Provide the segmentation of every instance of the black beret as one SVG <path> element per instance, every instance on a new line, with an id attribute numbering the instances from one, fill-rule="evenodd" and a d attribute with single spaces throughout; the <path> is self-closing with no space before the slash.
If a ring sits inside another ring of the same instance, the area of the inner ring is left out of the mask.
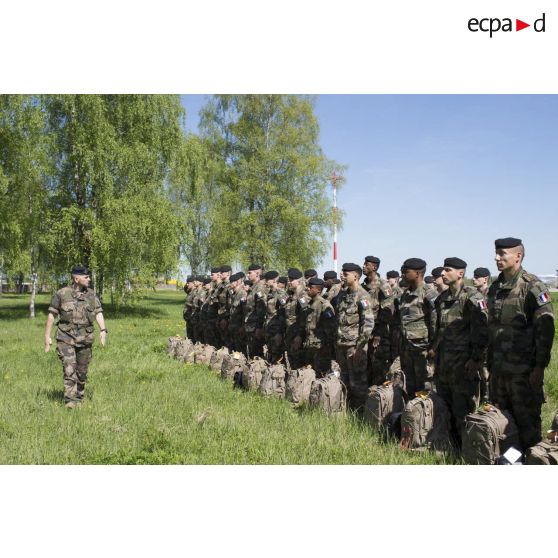
<path id="1" fill-rule="evenodd" d="M 89 271 L 86 266 L 78 265 L 77 265 L 72 268 L 71 274 L 74 275 L 89 275 Z"/>
<path id="2" fill-rule="evenodd" d="M 374 263 L 379 265 L 380 263 L 380 259 L 374 256 L 366 256 L 365 258 L 365 262 L 367 262 Z"/>
<path id="3" fill-rule="evenodd" d="M 261 270 L 262 268 L 262 266 L 258 264 L 252 264 L 248 267 L 248 271 Z"/>
<path id="4" fill-rule="evenodd" d="M 200 282 L 204 283 L 203 282 L 205 278 L 205 276 L 201 275 L 197 275 L 196 277 L 195 275 L 195 280 L 199 282 Z"/>
<path id="5" fill-rule="evenodd" d="M 183 287 L 184 292 L 188 292 L 187 285 L 188 284 L 184 284 Z"/>
<path id="6" fill-rule="evenodd" d="M 397 278 L 401 275 L 400 274 L 399 272 L 395 270 L 390 270 L 392 271 L 388 271 L 386 275 L 387 278 Z"/>
<path id="7" fill-rule="evenodd" d="M 495 241 L 495 249 L 499 249 L 512 248 L 516 247 L 522 244 L 522 240 L 516 238 L 509 237 L 505 238 L 497 239 Z"/>
<path id="8" fill-rule="evenodd" d="M 285 284 L 285 286 L 288 282 L 288 278 L 284 276 L 280 276 L 277 281 L 279 283 Z"/>
<path id="9" fill-rule="evenodd" d="M 443 270 L 443 267 L 436 267 L 431 271 L 431 275 L 435 278 L 440 278 Z M 451 267 L 453 267 L 452 265 Z"/>
<path id="10" fill-rule="evenodd" d="M 221 269 L 220 267 L 212 267 L 210 271 L 212 274 L 215 273 L 220 273 Z"/>
<path id="11" fill-rule="evenodd" d="M 221 266 L 220 271 L 221 272 L 232 272 L 232 270 L 231 266 L 227 265 L 223 265 L 225 266 Z"/>
<path id="12" fill-rule="evenodd" d="M 313 286 L 318 286 L 323 288 L 324 286 L 324 281 L 321 279 L 317 277 L 313 277 L 309 279 L 308 284 L 308 285 Z"/>
<path id="13" fill-rule="evenodd" d="M 287 273 L 288 275 L 289 280 L 291 280 L 300 279 L 303 275 L 301 271 L 299 269 L 295 268 L 289 268 Z"/>
<path id="14" fill-rule="evenodd" d="M 406 260 L 405 260 L 402 267 L 403 269 L 420 270 L 426 268 L 426 264 L 427 265 L 425 261 L 419 258 L 410 258 Z"/>
<path id="15" fill-rule="evenodd" d="M 279 275 L 280 274 L 276 271 L 269 271 L 264 274 L 264 278 L 265 280 L 269 280 L 277 278 Z"/>
<path id="16" fill-rule="evenodd" d="M 206 285 L 210 283 L 211 283 L 211 278 L 209 277 L 205 277 L 201 279 L 203 280 L 202 281 L 204 285 Z"/>
<path id="17" fill-rule="evenodd" d="M 487 268 L 481 267 L 474 269 L 473 275 L 475 278 L 490 277 L 490 272 Z"/>
<path id="18" fill-rule="evenodd" d="M 435 282 L 435 278 L 434 277 L 429 275 L 430 276 L 425 276 L 424 280 L 426 284 L 431 284 Z"/>
<path id="19" fill-rule="evenodd" d="M 347 272 L 353 271 L 358 272 L 361 276 L 362 274 L 362 268 L 356 264 L 352 263 L 348 262 L 350 263 L 344 263 L 342 267 L 342 271 L 346 271 Z"/>
<path id="20" fill-rule="evenodd" d="M 337 279 L 337 272 L 335 271 L 329 270 L 331 271 L 326 271 L 323 276 L 324 280 L 333 279 Z"/>
<path id="21" fill-rule="evenodd" d="M 251 286 L 251 281 L 249 279 L 245 279 L 244 284 L 246 286 Z"/>
<path id="22" fill-rule="evenodd" d="M 467 263 L 463 260 L 459 258 L 455 257 L 448 257 L 450 258 L 445 258 L 444 263 L 444 267 L 449 267 L 457 269 L 464 269 L 467 267 Z"/>
<path id="23" fill-rule="evenodd" d="M 231 283 L 240 280 L 238 279 L 243 279 L 245 276 L 245 274 L 241 271 L 231 275 L 229 279 Z"/>
<path id="24" fill-rule="evenodd" d="M 307 278 L 313 277 L 317 276 L 317 271 L 314 269 L 308 269 L 304 271 L 304 277 Z"/>
<path id="25" fill-rule="evenodd" d="M 335 284 L 340 284 L 342 282 L 341 279 L 337 278 L 336 280 L 335 278 Z"/>
<path id="26" fill-rule="evenodd" d="M 190 282 L 193 281 L 193 277 L 192 275 L 188 275 L 186 279 L 186 282 Z"/>

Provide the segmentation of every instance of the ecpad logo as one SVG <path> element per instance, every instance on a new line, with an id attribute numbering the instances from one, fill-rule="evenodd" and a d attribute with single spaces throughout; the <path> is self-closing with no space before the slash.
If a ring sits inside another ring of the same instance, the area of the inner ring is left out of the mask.
<path id="1" fill-rule="evenodd" d="M 512 18 L 484 18 L 480 19 L 472 18 L 468 22 L 468 29 L 472 32 L 488 32 L 491 39 L 495 32 L 514 32 Z M 536 33 L 545 32 L 545 13 L 543 13 L 541 17 L 535 20 L 532 27 Z M 515 19 L 515 32 L 520 31 L 528 27 L 532 25 L 519 19 Z"/>

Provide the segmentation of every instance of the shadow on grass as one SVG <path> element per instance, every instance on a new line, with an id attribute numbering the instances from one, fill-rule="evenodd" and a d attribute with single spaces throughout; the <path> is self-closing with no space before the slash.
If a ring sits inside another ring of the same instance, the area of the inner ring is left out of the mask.
<path id="1" fill-rule="evenodd" d="M 23 300 L 20 304 L 14 305 L 15 304 L 8 305 L 0 304 L 0 320 L 17 320 L 27 318 L 29 318 L 29 300 L 26 304 Z M 43 318 L 46 316 L 49 305 L 48 303 L 36 303 L 35 308 L 36 318 Z"/>
<path id="2" fill-rule="evenodd" d="M 103 305 L 103 314 L 106 319 L 113 320 L 117 320 L 131 318 L 143 318 L 162 317 L 166 317 L 168 314 L 156 308 L 147 308 L 143 306 L 138 306 L 120 307 L 117 309 L 109 304 L 107 305 Z"/>
<path id="3" fill-rule="evenodd" d="M 50 401 L 55 402 L 64 403 L 64 389 L 49 388 L 51 389 L 39 388 L 38 393 L 39 398 L 45 398 Z M 93 401 L 94 395 L 94 389 L 86 386 L 86 391 L 85 400 Z"/>

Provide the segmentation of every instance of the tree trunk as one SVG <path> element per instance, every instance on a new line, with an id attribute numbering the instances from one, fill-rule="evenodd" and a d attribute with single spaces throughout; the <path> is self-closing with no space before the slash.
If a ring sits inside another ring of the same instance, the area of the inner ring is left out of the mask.
<path id="1" fill-rule="evenodd" d="M 35 304 L 38 278 L 37 273 L 35 259 L 35 249 L 33 246 L 31 253 L 31 276 L 32 280 L 31 293 L 30 308 L 29 306 L 30 314 L 30 318 L 36 318 L 35 311 Z"/>

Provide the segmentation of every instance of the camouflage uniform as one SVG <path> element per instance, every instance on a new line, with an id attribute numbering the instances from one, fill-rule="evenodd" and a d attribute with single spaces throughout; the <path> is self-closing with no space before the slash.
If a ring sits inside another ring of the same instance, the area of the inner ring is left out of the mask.
<path id="1" fill-rule="evenodd" d="M 196 290 L 196 293 L 193 300 L 193 309 L 192 318 L 194 333 L 194 342 L 205 343 L 204 324 L 202 320 L 202 309 L 208 294 L 207 290 L 203 286 L 199 286 Z"/>
<path id="2" fill-rule="evenodd" d="M 221 346 L 230 347 L 231 343 L 228 334 L 228 323 L 230 312 L 231 297 L 230 292 L 230 283 L 228 279 L 223 279 L 219 286 L 217 294 L 218 304 L 217 323 Z"/>
<path id="3" fill-rule="evenodd" d="M 228 326 L 228 337 L 230 340 L 232 350 L 241 352 L 246 355 L 247 353 L 247 341 L 244 326 L 244 308 L 247 298 L 247 293 L 244 285 L 241 285 L 236 292 L 230 295 L 230 308 Z"/>
<path id="4" fill-rule="evenodd" d="M 245 327 L 248 343 L 249 353 L 249 357 L 253 358 L 256 356 L 263 357 L 264 335 L 263 330 L 266 312 L 267 288 L 264 280 L 258 280 L 251 288 L 244 305 Z"/>
<path id="5" fill-rule="evenodd" d="M 400 356 L 402 369 L 405 374 L 407 394 L 413 398 L 415 391 L 432 388 L 431 381 L 434 371 L 427 361 L 427 353 L 435 340 L 436 312 L 434 304 L 438 292 L 428 289 L 425 283 L 421 283 L 415 290 L 407 289 L 396 303 L 396 311 L 400 328 Z"/>
<path id="6" fill-rule="evenodd" d="M 186 323 L 186 334 L 189 339 L 194 339 L 194 326 L 192 320 L 194 309 L 193 303 L 196 292 L 196 289 L 192 288 L 187 295 L 183 312 L 183 317 Z"/>
<path id="7" fill-rule="evenodd" d="M 342 284 L 340 283 L 336 283 L 330 288 L 322 294 L 322 297 L 330 303 L 334 309 L 336 305 L 338 296 L 341 290 Z"/>
<path id="8" fill-rule="evenodd" d="M 489 325 L 488 365 L 490 372 L 490 381 L 492 400 L 502 408 L 510 411 L 518 426 L 520 442 L 525 450 L 541 441 L 541 408 L 544 401 L 543 385 L 532 388 L 528 379 L 535 366 L 545 368 L 549 365 L 554 335 L 554 317 L 551 299 L 545 284 L 534 275 L 520 268 L 513 278 L 506 282 L 502 273 L 489 289 L 487 298 Z"/>
<path id="9" fill-rule="evenodd" d="M 388 282 L 377 275 L 372 280 L 365 278 L 362 286 L 369 294 L 372 304 L 375 326 L 371 337 L 380 337 L 380 343 L 375 349 L 371 339 L 368 349 L 368 381 L 369 385 L 384 383 L 388 371 L 392 361 L 391 352 L 390 324 L 393 318 L 394 312 L 394 295 Z"/>
<path id="10" fill-rule="evenodd" d="M 400 355 L 401 333 L 399 320 L 396 314 L 396 308 L 404 291 L 398 284 L 391 286 L 394 299 L 394 310 L 389 327 L 390 331 L 390 353 L 392 362 Z"/>
<path id="11" fill-rule="evenodd" d="M 290 286 L 287 292 L 289 296 L 284 307 L 285 315 L 285 325 L 286 329 L 285 336 L 285 343 L 288 354 L 290 365 L 293 369 L 298 368 L 302 366 L 302 346 L 296 349 L 294 345 L 294 340 L 298 337 L 302 338 L 303 334 L 303 325 L 300 320 L 299 316 L 300 312 L 299 306 L 301 300 L 305 300 L 305 285 L 299 284 L 294 291 Z"/>
<path id="12" fill-rule="evenodd" d="M 56 292 L 51 301 L 48 312 L 59 318 L 58 327 L 56 336 L 58 356 L 62 362 L 64 383 L 64 403 L 83 401 L 89 363 L 92 358 L 92 347 L 94 340 L 94 323 L 97 315 L 103 311 L 99 299 L 91 288 L 83 289 L 76 285 L 72 285 L 63 288 Z"/>
<path id="13" fill-rule="evenodd" d="M 361 410 L 366 400 L 368 391 L 367 372 L 367 349 L 374 327 L 374 318 L 368 293 L 359 285 L 355 292 L 350 292 L 346 289 L 342 290 L 338 296 L 337 313 L 338 325 L 337 334 L 336 359 L 341 369 L 341 379 L 347 385 L 349 406 L 355 410 Z"/>
<path id="14" fill-rule="evenodd" d="M 277 289 L 267 294 L 266 315 L 264 325 L 265 340 L 268 351 L 267 359 L 273 363 L 277 363 L 283 355 L 285 351 L 284 339 L 285 333 L 285 312 L 284 308 L 287 302 L 288 295 L 285 289 Z"/>
<path id="15" fill-rule="evenodd" d="M 302 357 L 303 365 L 311 365 L 318 374 L 322 375 L 330 370 L 331 366 L 331 361 L 334 357 L 333 352 L 337 327 L 337 323 L 334 310 L 331 304 L 319 295 L 313 298 L 305 297 L 305 302 L 300 305 L 301 321 L 304 325 L 303 340 L 303 355 Z"/>
<path id="16" fill-rule="evenodd" d="M 213 346 L 219 349 L 222 345 L 220 332 L 218 328 L 218 323 L 219 297 L 221 283 L 219 283 L 212 281 L 208 296 L 204 303 L 204 308 L 202 312 L 202 315 L 205 326 L 204 334 L 206 339 L 205 343 Z"/>
<path id="17" fill-rule="evenodd" d="M 485 359 L 488 340 L 487 317 L 486 304 L 482 295 L 473 287 L 462 286 L 454 296 L 448 288 L 436 298 L 437 326 L 436 339 L 434 345 L 437 352 L 435 379 L 437 392 L 447 403 L 452 415 L 452 426 L 455 437 L 458 441 L 463 422 L 466 415 L 476 410 L 479 404 L 479 377 L 475 379 L 468 379 L 464 365 L 470 360 L 477 362 L 480 368 Z"/>

